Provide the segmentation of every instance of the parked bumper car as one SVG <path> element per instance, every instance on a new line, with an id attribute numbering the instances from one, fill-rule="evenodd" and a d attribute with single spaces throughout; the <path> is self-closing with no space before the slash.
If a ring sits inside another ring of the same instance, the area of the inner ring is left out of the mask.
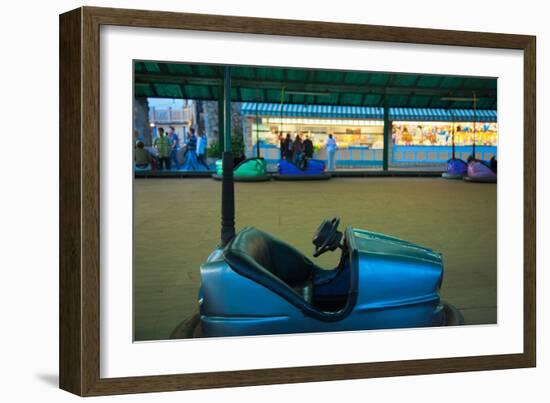
<path id="1" fill-rule="evenodd" d="M 286 160 L 280 160 L 278 164 L 278 173 L 274 175 L 274 178 L 278 180 L 287 180 L 291 181 L 302 180 L 323 180 L 330 179 L 330 174 L 325 171 L 325 161 L 314 159 L 302 159 L 298 165 L 295 164 Z"/>
<path id="2" fill-rule="evenodd" d="M 235 167 L 233 176 L 235 181 L 239 182 L 257 182 L 270 180 L 270 177 L 267 173 L 267 166 L 266 161 L 262 158 L 250 158 L 242 161 Z M 223 165 L 221 159 L 216 162 L 216 173 L 212 175 L 214 179 L 221 180 L 223 176 Z"/>
<path id="3" fill-rule="evenodd" d="M 152 168 L 151 164 L 149 163 L 147 164 L 134 164 L 134 172 L 137 174 L 143 173 L 147 173 L 151 172 Z"/>
<path id="4" fill-rule="evenodd" d="M 447 171 L 442 174 L 442 177 L 446 179 L 461 179 L 467 175 L 468 168 L 468 164 L 460 159 L 452 158 L 447 161 Z"/>
<path id="5" fill-rule="evenodd" d="M 497 179 L 496 160 L 493 159 L 489 162 L 482 161 L 478 160 L 473 160 L 469 162 L 467 172 L 467 176 L 464 177 L 464 180 L 471 182 L 492 183 L 496 183 Z"/>

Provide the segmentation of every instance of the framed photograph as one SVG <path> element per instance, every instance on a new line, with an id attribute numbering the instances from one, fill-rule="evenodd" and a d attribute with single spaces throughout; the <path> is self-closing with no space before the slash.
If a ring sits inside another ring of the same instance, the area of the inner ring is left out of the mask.
<path id="1" fill-rule="evenodd" d="M 60 15 L 60 388 L 84 396 L 519 368 L 536 366 L 535 223 L 536 45 L 535 36 L 84 7 Z"/>

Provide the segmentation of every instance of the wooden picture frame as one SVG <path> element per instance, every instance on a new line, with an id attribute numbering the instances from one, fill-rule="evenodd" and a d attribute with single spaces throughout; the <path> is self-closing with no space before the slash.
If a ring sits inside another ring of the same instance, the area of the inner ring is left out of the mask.
<path id="1" fill-rule="evenodd" d="M 536 366 L 536 309 L 535 305 L 536 225 L 535 219 L 536 187 L 536 43 L 535 36 L 318 22 L 133 10 L 84 7 L 60 15 L 60 336 L 60 388 L 84 396 L 225 387 L 334 380 L 531 367 Z M 101 25 L 107 25 L 309 37 L 493 48 L 522 50 L 524 54 L 524 205 L 524 306 L 523 353 L 498 355 L 284 368 L 117 378 L 100 378 L 99 252 L 100 238 L 99 106 L 100 30 Z"/>

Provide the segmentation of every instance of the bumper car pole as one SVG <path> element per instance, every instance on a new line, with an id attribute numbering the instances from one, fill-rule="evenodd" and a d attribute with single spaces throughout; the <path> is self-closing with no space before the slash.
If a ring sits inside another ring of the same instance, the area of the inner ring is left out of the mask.
<path id="1" fill-rule="evenodd" d="M 474 115 L 473 130 L 473 138 L 472 155 L 475 161 L 476 157 L 476 150 L 475 152 L 476 144 L 476 118 L 477 120 L 476 111 L 476 105 L 477 101 L 476 97 L 476 93 L 474 91 L 473 96 Z"/>
<path id="2" fill-rule="evenodd" d="M 221 247 L 226 245 L 235 237 L 235 200 L 234 189 L 233 166 L 233 157 L 231 143 L 231 94 L 230 67 L 226 66 L 224 69 L 223 102 L 224 118 L 224 137 L 222 161 L 223 165 L 222 189 L 221 228 Z"/>
<path id="3" fill-rule="evenodd" d="M 256 88 L 256 104 L 255 113 L 256 133 L 256 157 L 260 159 L 260 145 L 259 132 L 259 128 L 260 120 L 258 114 L 258 88 Z"/>
<path id="4" fill-rule="evenodd" d="M 451 132 L 452 148 L 452 158 L 454 161 L 455 157 L 455 132 L 454 119 L 454 115 L 451 108 L 452 124 Z"/>

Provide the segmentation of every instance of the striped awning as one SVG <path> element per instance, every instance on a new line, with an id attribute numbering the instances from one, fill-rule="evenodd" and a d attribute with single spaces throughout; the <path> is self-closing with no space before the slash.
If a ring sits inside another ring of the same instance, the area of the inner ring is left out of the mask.
<path id="1" fill-rule="evenodd" d="M 315 105 L 268 103 L 248 103 L 244 102 L 241 107 L 241 113 L 246 115 L 271 116 L 298 117 L 327 118 L 335 119 L 339 118 L 350 119 L 383 119 L 384 115 L 383 108 L 377 107 L 347 106 Z M 489 122 L 497 122 L 497 110 L 478 110 L 474 113 L 474 109 L 452 109 L 430 108 L 389 108 L 389 120 L 418 121 L 474 121 L 474 115 L 476 121 Z"/>
<path id="2" fill-rule="evenodd" d="M 473 109 L 453 109 L 423 108 L 390 108 L 389 113 L 390 120 L 419 121 L 470 121 L 495 122 L 497 121 L 497 110 L 478 110 L 474 111 Z"/>
<path id="3" fill-rule="evenodd" d="M 298 117 L 327 118 L 364 119 L 383 119 L 383 109 L 378 107 L 346 106 L 318 105 L 290 104 L 262 103 L 243 103 L 241 107 L 241 113 L 248 115 L 271 116 Z"/>

